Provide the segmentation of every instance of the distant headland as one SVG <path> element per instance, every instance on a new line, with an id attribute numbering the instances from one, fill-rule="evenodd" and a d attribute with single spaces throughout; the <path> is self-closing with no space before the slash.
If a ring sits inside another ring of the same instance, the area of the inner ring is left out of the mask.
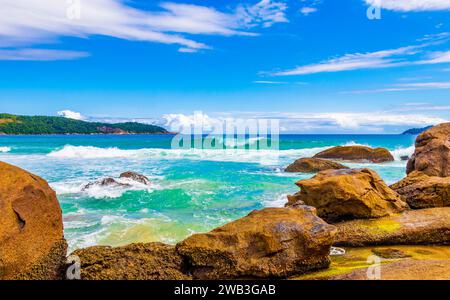
<path id="1" fill-rule="evenodd" d="M 97 122 L 89 122 L 80 120 L 76 120 L 63 117 L 45 116 L 23 116 L 4 113 L 0 115 L 0 134 L 23 135 L 56 134 L 114 134 L 118 135 L 133 134 L 171 134 L 167 130 L 159 126 L 133 122 L 117 123 L 113 124 Z"/>
<path id="2" fill-rule="evenodd" d="M 428 127 L 420 128 L 414 128 L 407 130 L 401 134 L 405 135 L 416 135 L 420 134 L 425 131 L 433 127 L 431 126 L 426 126 Z"/>

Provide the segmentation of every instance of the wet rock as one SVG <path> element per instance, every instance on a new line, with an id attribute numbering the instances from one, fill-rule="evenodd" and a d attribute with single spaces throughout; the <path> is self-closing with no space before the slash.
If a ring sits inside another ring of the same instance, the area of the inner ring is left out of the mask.
<path id="1" fill-rule="evenodd" d="M 305 173 L 315 173 L 326 170 L 333 169 L 348 169 L 348 167 L 338 163 L 331 161 L 323 159 L 311 158 L 302 158 L 297 160 L 292 164 L 287 167 L 285 171 L 290 172 L 296 173 L 294 172 Z"/>
<path id="2" fill-rule="evenodd" d="M 314 156 L 314 158 L 332 159 L 346 161 L 353 161 L 362 162 L 367 161 L 375 163 L 378 163 L 394 161 L 394 157 L 392 155 L 387 149 L 381 148 L 372 148 L 364 146 L 338 146 L 326 150 L 319 153 Z"/>
<path id="3" fill-rule="evenodd" d="M 120 173 L 120 178 L 126 178 L 140 183 L 145 185 L 149 185 L 151 184 L 149 179 L 145 176 L 135 172 L 129 171 L 121 174 Z"/>
<path id="4" fill-rule="evenodd" d="M 118 182 L 116 179 L 112 178 L 105 178 L 95 182 L 92 182 L 84 186 L 82 190 L 84 191 L 89 189 L 95 186 L 108 187 L 121 187 L 125 188 L 130 187 L 132 186 L 130 184 Z"/>
<path id="5" fill-rule="evenodd" d="M 194 278 L 201 279 L 261 278 L 282 278 L 328 267 L 330 248 L 334 240 L 335 228 L 316 216 L 313 208 L 304 207 L 299 209 L 287 208 L 269 208 L 252 212 L 248 216 L 227 224 L 208 233 L 193 235 L 177 245 L 178 252 L 186 258 L 190 265 L 190 270 Z"/>
<path id="6" fill-rule="evenodd" d="M 0 279 L 61 279 L 62 268 L 65 263 L 67 245 L 63 236 L 62 212 L 55 193 L 49 186 L 46 181 L 39 177 L 14 166 L 0 162 Z"/>
<path id="7" fill-rule="evenodd" d="M 411 255 L 407 254 L 402 251 L 398 249 L 388 248 L 382 248 L 380 249 L 372 249 L 372 253 L 373 253 L 379 257 L 386 259 L 395 259 L 411 257 Z"/>
<path id="8" fill-rule="evenodd" d="M 289 202 L 287 206 L 296 206 L 298 202 L 317 208 L 318 215 L 325 220 L 332 223 L 344 220 L 357 219 L 378 218 L 399 213 L 408 208 L 407 205 L 396 192 L 389 188 L 382 180 L 377 173 L 369 169 L 354 169 L 350 170 L 334 170 L 322 171 L 312 178 L 307 180 L 302 180 L 296 183 L 302 190 L 293 196 L 288 197 Z"/>

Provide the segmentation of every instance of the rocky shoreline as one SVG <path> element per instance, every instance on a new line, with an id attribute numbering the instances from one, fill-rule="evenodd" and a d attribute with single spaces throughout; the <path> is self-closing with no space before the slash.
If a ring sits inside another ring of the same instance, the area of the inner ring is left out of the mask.
<path id="1" fill-rule="evenodd" d="M 313 158 L 299 160 L 287 171 L 296 172 L 319 172 L 313 178 L 297 182 L 301 191 L 289 197 L 285 208 L 268 208 L 252 212 L 247 216 L 218 228 L 208 233 L 195 234 L 174 246 L 158 243 L 136 244 L 116 248 L 99 246 L 76 250 L 71 256 L 79 259 L 82 280 L 117 280 L 246 279 L 288 278 L 293 279 L 368 279 L 367 272 L 370 267 L 367 258 L 374 256 L 381 260 L 382 279 L 449 279 L 450 268 L 450 186 L 450 122 L 431 128 L 417 137 L 415 154 L 408 162 L 407 177 L 390 187 L 371 169 L 349 169 L 333 161 L 367 161 L 381 163 L 394 160 L 387 150 L 356 146 L 336 147 L 320 153 Z M 0 279 L 65 279 L 68 266 L 66 259 L 67 244 L 64 240 L 61 209 L 55 194 L 44 180 L 19 168 L 0 162 L 0 215 L 4 216 L 0 221 Z M 345 255 L 329 257 L 333 246 L 345 247 Z M 123 176 L 149 185 L 147 178 L 128 173 Z"/>

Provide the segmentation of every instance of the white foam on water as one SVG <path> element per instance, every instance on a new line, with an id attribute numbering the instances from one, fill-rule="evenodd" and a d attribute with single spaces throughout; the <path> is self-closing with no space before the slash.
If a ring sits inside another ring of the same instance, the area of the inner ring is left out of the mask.
<path id="1" fill-rule="evenodd" d="M 415 150 L 415 146 L 413 144 L 412 146 L 405 148 L 398 148 L 394 150 L 390 151 L 396 161 L 401 161 L 401 157 L 404 156 L 411 157 L 413 154 Z"/>
<path id="2" fill-rule="evenodd" d="M 288 201 L 287 197 L 288 195 L 288 194 L 281 194 L 277 196 L 276 196 L 274 200 L 267 200 L 263 202 L 264 206 L 266 207 L 270 207 L 281 208 L 285 206 Z"/>
<path id="3" fill-rule="evenodd" d="M 265 149 L 258 150 L 254 149 L 162 149 L 158 148 L 131 150 L 124 150 L 116 148 L 99 148 L 91 146 L 76 146 L 66 145 L 61 149 L 51 152 L 46 156 L 54 158 L 77 159 L 121 158 L 166 159 L 178 159 L 201 160 L 232 162 L 241 162 L 258 163 L 264 165 L 278 165 L 280 159 L 310 157 L 330 147 L 324 147 L 300 149 L 282 150 L 273 149 L 269 150 Z"/>
<path id="4" fill-rule="evenodd" d="M 85 187 L 90 182 L 59 182 L 50 184 L 52 188 L 56 191 L 57 195 L 62 195 L 83 194 L 89 197 L 97 199 L 114 198 L 118 198 L 122 196 L 125 192 L 130 191 L 144 191 L 151 192 L 160 187 L 154 184 L 149 186 L 135 181 L 127 178 L 114 178 L 119 183 L 126 184 L 129 186 L 103 186 L 99 184 L 93 184 L 86 188 Z"/>
<path id="5" fill-rule="evenodd" d="M 6 153 L 11 151 L 12 149 L 9 147 L 0 147 L 0 153 Z"/>

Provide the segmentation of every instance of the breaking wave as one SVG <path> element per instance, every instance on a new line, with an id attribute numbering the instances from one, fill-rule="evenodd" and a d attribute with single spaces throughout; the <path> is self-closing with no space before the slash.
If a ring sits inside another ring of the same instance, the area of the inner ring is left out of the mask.
<path id="1" fill-rule="evenodd" d="M 11 148 L 9 147 L 0 147 L 0 153 L 6 153 L 11 151 Z"/>

